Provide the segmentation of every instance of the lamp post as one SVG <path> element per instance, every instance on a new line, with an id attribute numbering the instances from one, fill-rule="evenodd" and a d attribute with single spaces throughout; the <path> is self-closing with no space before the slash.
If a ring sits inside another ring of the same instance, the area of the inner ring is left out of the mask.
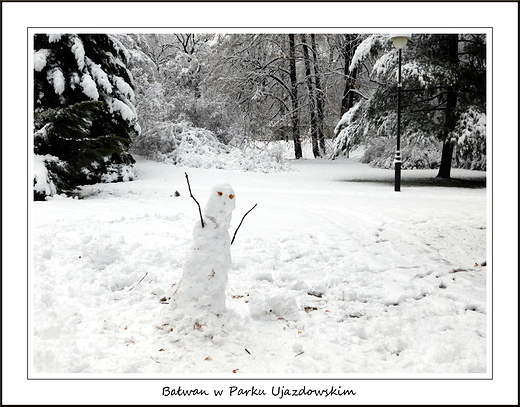
<path id="1" fill-rule="evenodd" d="M 395 178 L 394 191 L 400 191 L 401 183 L 401 163 L 402 165 L 400 146 L 400 136 L 401 124 L 400 126 L 401 118 L 401 97 L 402 79 L 401 72 L 402 50 L 407 44 L 410 37 L 410 35 L 406 34 L 399 34 L 393 35 L 391 37 L 394 47 L 398 49 L 398 90 L 397 113 L 397 142 L 395 158 L 394 162 L 395 168 Z"/>

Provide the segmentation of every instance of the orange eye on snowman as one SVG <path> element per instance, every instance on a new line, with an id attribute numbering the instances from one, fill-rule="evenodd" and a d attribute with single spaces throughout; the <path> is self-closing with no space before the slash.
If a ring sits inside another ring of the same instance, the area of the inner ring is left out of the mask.
<path id="1" fill-rule="evenodd" d="M 229 199 L 233 199 L 235 196 L 234 194 L 230 194 L 229 197 Z M 224 194 L 220 191 L 217 191 L 217 193 L 220 197 L 221 196 Z"/>

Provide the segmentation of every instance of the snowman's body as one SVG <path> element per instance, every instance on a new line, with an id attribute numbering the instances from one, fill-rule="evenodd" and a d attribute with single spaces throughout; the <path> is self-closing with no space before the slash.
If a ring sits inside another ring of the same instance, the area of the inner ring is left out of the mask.
<path id="1" fill-rule="evenodd" d="M 193 230 L 193 244 L 188 253 L 186 262 L 183 268 L 183 274 L 171 299 L 170 305 L 172 310 L 173 320 L 178 320 L 187 316 L 196 317 L 208 311 L 216 315 L 222 314 L 226 309 L 226 301 L 225 294 L 228 278 L 228 271 L 231 267 L 230 240 L 229 230 L 232 212 L 235 208 L 235 193 L 228 183 L 222 183 L 214 186 L 211 191 L 210 196 L 203 212 L 204 228 L 200 221 L 196 223 Z"/>

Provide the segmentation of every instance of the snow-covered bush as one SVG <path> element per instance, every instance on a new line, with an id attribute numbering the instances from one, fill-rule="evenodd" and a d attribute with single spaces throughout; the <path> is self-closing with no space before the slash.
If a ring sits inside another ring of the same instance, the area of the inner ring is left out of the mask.
<path id="1" fill-rule="evenodd" d="M 141 134 L 134 143 L 134 147 L 139 153 L 144 154 L 147 158 L 175 165 L 198 168 L 210 168 L 249 171 L 269 173 L 288 170 L 288 165 L 281 156 L 281 152 L 275 148 L 271 151 L 270 149 L 252 144 L 241 148 L 225 144 L 219 141 L 213 132 L 202 128 L 195 127 L 190 123 L 185 121 L 180 123 L 160 122 L 150 132 Z"/>
<path id="2" fill-rule="evenodd" d="M 473 107 L 471 107 L 462 114 L 453 133 L 453 137 L 455 138 L 456 146 L 454 157 L 455 165 L 461 168 L 475 170 L 486 170 L 486 114 L 477 110 Z"/>
<path id="3" fill-rule="evenodd" d="M 433 169 L 438 168 L 441 157 L 440 150 L 432 143 L 428 145 L 410 142 L 401 142 L 402 169 Z M 394 165 L 396 146 L 396 139 L 386 138 L 384 139 L 378 139 L 371 143 L 364 153 L 360 161 L 371 165 L 371 166 L 388 169 L 393 169 Z"/>
<path id="4" fill-rule="evenodd" d="M 335 130 L 336 138 L 333 145 L 332 158 L 344 155 L 348 156 L 349 151 L 363 144 L 367 145 L 361 162 L 377 167 L 389 169 L 394 168 L 396 145 L 396 114 L 392 112 L 377 122 L 371 122 L 367 120 L 366 102 L 361 101 L 346 112 L 336 126 Z M 430 169 L 437 168 L 440 162 L 441 155 L 438 143 L 424 132 L 421 127 L 410 124 L 401 135 L 402 169 Z"/>
<path id="5" fill-rule="evenodd" d="M 385 117 L 377 126 L 366 120 L 366 114 L 363 110 L 363 102 L 360 102 L 344 114 L 334 130 L 337 135 L 333 145 L 331 159 L 342 155 L 348 156 L 349 151 L 363 143 L 367 146 L 361 162 L 377 167 L 388 169 L 394 168 L 394 164 L 396 145 L 396 114 L 391 114 Z M 486 170 L 486 115 L 472 107 L 462 114 L 452 135 L 452 141 L 456 148 L 454 154 L 453 167 L 476 170 Z M 438 169 L 441 162 L 442 143 L 428 133 L 429 128 L 424 128 L 421 123 L 410 121 L 402 128 L 401 143 L 402 169 Z"/>

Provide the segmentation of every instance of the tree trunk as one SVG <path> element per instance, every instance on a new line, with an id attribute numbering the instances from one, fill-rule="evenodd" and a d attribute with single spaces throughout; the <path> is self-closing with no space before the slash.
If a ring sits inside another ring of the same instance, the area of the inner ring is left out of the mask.
<path id="1" fill-rule="evenodd" d="M 349 67 L 357 44 L 353 44 L 354 38 L 351 34 L 346 34 L 344 39 L 345 43 L 342 52 L 344 59 L 344 70 L 345 86 L 343 92 L 341 103 L 341 117 L 354 106 L 356 93 L 352 91 L 354 89 L 358 71 L 358 67 L 354 68 L 352 72 L 349 71 Z M 346 145 L 345 156 L 349 159 L 349 147 Z"/>
<path id="2" fill-rule="evenodd" d="M 451 178 L 451 164 L 454 146 L 449 140 L 448 140 L 443 143 L 442 155 L 441 158 L 441 163 L 437 177 L 438 178 L 443 178 L 447 179 Z"/>
<path id="3" fill-rule="evenodd" d="M 352 46 L 352 40 L 351 35 L 345 35 L 345 48 L 343 49 L 344 63 L 344 69 L 345 85 L 342 98 L 341 107 L 341 117 L 346 112 L 353 106 L 354 102 L 354 98 L 355 94 L 352 90 L 354 86 L 357 75 L 357 67 L 350 74 L 349 68 L 355 47 Z"/>
<path id="4" fill-rule="evenodd" d="M 349 79 L 348 100 L 348 110 L 353 107 L 354 104 L 355 92 L 352 91 L 354 88 L 357 76 L 358 70 L 357 66 L 352 72 L 350 77 Z"/>
<path id="5" fill-rule="evenodd" d="M 303 47 L 303 51 L 305 68 L 306 76 L 305 80 L 308 90 L 309 103 L 310 121 L 310 132 L 312 144 L 313 153 L 315 158 L 320 157 L 318 142 L 317 126 L 316 103 L 314 88 L 314 85 L 312 80 L 310 62 L 308 50 L 306 40 L 306 34 L 302 34 L 301 39 Z"/>
<path id="6" fill-rule="evenodd" d="M 455 111 L 457 106 L 457 92 L 454 86 L 449 86 L 447 95 L 445 119 L 445 124 L 442 137 L 443 141 L 443 147 L 439 171 L 437 177 L 447 179 L 451 178 L 451 166 L 454 147 L 451 137 L 452 133 L 455 128 L 457 120 Z M 448 58 L 453 67 L 453 71 L 457 71 L 458 59 L 458 34 L 450 34 L 448 40 Z"/>
<path id="7" fill-rule="evenodd" d="M 302 158 L 302 150 L 298 122 L 298 102 L 297 81 L 296 72 L 295 49 L 295 43 L 294 34 L 289 34 L 289 52 L 291 92 L 291 96 L 292 110 L 291 115 L 292 133 L 294 144 L 295 154 L 295 158 L 298 159 Z"/>
<path id="8" fill-rule="evenodd" d="M 317 55 L 317 49 L 316 45 L 315 34 L 311 34 L 311 42 L 313 54 L 315 77 L 316 104 L 317 118 L 317 133 L 319 144 L 320 152 L 324 157 L 326 153 L 325 139 L 324 132 L 323 127 L 324 129 L 324 95 L 323 90 L 321 86 L 321 72 L 319 63 Z"/>

